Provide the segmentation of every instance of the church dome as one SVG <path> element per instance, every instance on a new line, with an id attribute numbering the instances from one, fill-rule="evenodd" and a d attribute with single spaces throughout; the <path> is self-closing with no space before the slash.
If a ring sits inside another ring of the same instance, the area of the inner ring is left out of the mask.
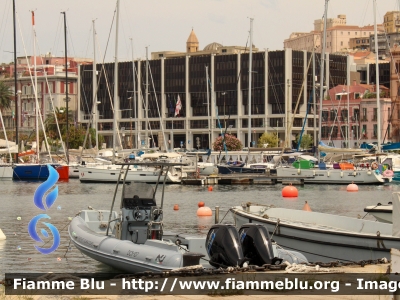
<path id="1" fill-rule="evenodd" d="M 211 43 L 204 47 L 203 51 L 214 51 L 218 49 L 219 47 L 223 47 L 223 45 L 216 42 L 212 42 L 214 43 Z"/>

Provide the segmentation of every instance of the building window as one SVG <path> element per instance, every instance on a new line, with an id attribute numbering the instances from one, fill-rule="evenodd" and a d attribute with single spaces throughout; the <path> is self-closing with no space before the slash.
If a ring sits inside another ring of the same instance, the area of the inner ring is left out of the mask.
<path id="1" fill-rule="evenodd" d="M 164 57 L 164 54 L 160 54 L 157 56 L 161 57 Z"/>
<path id="2" fill-rule="evenodd" d="M 377 121 L 377 108 L 374 108 L 373 111 L 373 120 L 371 121 Z"/>
<path id="3" fill-rule="evenodd" d="M 360 93 L 355 93 L 354 95 L 355 99 L 359 99 L 360 97 Z"/>
<path id="4" fill-rule="evenodd" d="M 365 124 L 363 124 L 362 130 L 362 134 L 364 138 L 367 138 L 367 125 Z"/>
<path id="5" fill-rule="evenodd" d="M 227 51 L 227 49 L 222 49 L 222 53 L 226 53 Z"/>
<path id="6" fill-rule="evenodd" d="M 341 46 L 343 46 L 343 41 L 341 41 Z"/>
<path id="7" fill-rule="evenodd" d="M 377 124 L 374 124 L 373 127 L 373 137 L 377 137 Z"/>
<path id="8" fill-rule="evenodd" d="M 367 108 L 362 108 L 362 121 L 368 121 L 367 118 Z"/>
<path id="9" fill-rule="evenodd" d="M 350 32 L 348 32 L 348 35 L 350 35 Z"/>

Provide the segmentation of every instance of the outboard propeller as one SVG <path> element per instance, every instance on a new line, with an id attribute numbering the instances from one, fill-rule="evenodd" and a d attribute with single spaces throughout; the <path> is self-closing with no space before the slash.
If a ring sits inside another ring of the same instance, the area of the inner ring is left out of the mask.
<path id="1" fill-rule="evenodd" d="M 267 229 L 263 226 L 259 224 L 249 223 L 242 226 L 239 231 L 239 237 L 243 252 L 243 255 L 248 258 L 251 265 L 256 265 L 261 266 L 265 264 L 279 264 L 283 261 L 280 258 L 274 257 L 272 245 L 270 237 Z"/>
<path id="2" fill-rule="evenodd" d="M 210 265 L 218 268 L 221 267 L 238 266 L 242 267 L 244 263 L 248 261 L 248 260 L 243 254 L 242 248 L 239 241 L 239 237 L 238 233 L 236 229 L 233 225 L 217 224 L 212 226 L 207 235 L 205 244 L 208 254 L 210 258 Z"/>

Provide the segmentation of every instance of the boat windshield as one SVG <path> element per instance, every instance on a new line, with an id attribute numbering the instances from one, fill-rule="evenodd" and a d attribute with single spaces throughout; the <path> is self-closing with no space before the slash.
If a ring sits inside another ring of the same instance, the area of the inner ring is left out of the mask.
<path id="1" fill-rule="evenodd" d="M 149 184 L 140 182 L 132 182 L 131 184 L 127 185 L 125 185 L 123 194 L 123 198 L 126 199 L 138 198 L 139 199 L 153 199 L 154 192 L 154 188 Z"/>

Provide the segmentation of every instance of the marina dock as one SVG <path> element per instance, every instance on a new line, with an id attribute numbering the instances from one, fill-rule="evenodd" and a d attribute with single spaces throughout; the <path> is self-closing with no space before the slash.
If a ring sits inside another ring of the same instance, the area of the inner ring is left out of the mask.
<path id="1" fill-rule="evenodd" d="M 304 179 L 308 177 L 291 178 L 287 177 L 279 177 L 275 175 L 267 174 L 250 174 L 236 173 L 234 174 L 222 174 L 205 176 L 198 178 L 192 178 L 182 179 L 182 184 L 187 185 L 217 185 L 221 184 L 230 185 L 274 185 L 280 183 L 284 185 L 304 185 Z"/>

